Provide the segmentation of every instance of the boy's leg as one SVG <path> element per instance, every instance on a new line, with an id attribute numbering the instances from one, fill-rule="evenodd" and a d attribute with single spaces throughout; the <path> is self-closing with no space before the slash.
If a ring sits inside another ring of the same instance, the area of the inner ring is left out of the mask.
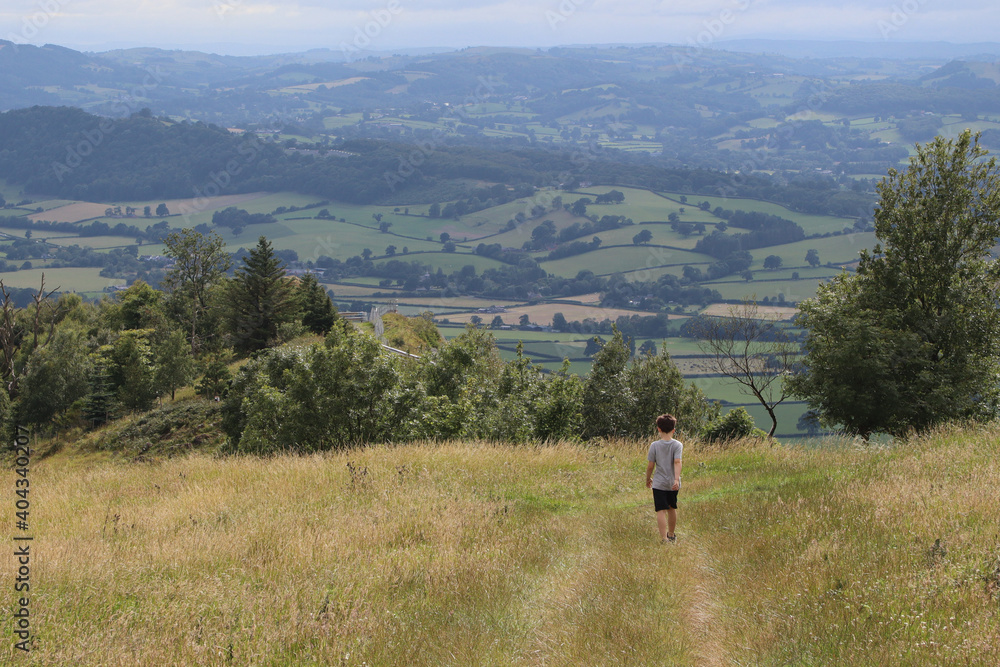
<path id="1" fill-rule="evenodd" d="M 668 524 L 667 515 L 668 511 L 672 512 L 674 510 L 660 510 L 656 512 L 657 524 L 661 539 L 666 539 L 668 534 L 667 529 L 667 522 Z"/>
<path id="2" fill-rule="evenodd" d="M 677 509 L 669 509 L 665 511 L 667 516 L 666 517 L 668 526 L 667 527 L 668 529 L 665 536 L 673 536 L 676 527 L 677 515 Z M 664 532 L 661 530 L 661 534 Z"/>

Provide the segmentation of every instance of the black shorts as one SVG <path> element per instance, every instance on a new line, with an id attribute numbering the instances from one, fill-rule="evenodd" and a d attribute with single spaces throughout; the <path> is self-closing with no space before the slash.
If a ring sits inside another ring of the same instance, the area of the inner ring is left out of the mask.
<path id="1" fill-rule="evenodd" d="M 677 504 L 678 490 L 663 490 L 652 488 L 653 494 L 655 511 L 671 509 L 677 509 Z"/>

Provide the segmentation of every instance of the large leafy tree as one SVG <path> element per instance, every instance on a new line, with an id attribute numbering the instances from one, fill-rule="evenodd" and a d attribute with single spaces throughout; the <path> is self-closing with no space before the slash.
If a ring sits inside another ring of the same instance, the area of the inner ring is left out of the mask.
<path id="1" fill-rule="evenodd" d="M 880 200 L 874 216 L 878 243 L 871 252 L 863 252 L 856 276 L 843 276 L 820 288 L 816 297 L 803 303 L 799 322 L 807 331 L 804 370 L 791 380 L 793 391 L 810 402 L 824 423 L 866 437 L 876 432 L 897 434 L 953 419 L 994 417 L 1000 392 L 1000 315 L 996 299 L 1000 266 L 989 254 L 1000 234 L 1000 176 L 995 163 L 978 144 L 978 137 L 967 131 L 954 141 L 939 137 L 919 148 L 907 171 L 892 170 L 879 186 Z"/>
<path id="2" fill-rule="evenodd" d="M 210 288 L 220 281 L 231 264 L 229 256 L 225 251 L 223 239 L 214 232 L 206 236 L 189 228 L 169 235 L 165 240 L 165 254 L 174 260 L 174 267 L 165 275 L 164 284 L 175 298 L 187 306 L 186 316 L 190 324 L 190 341 L 193 354 L 197 354 L 200 346 L 199 319 L 204 315 L 209 303 Z"/>
<path id="3" fill-rule="evenodd" d="M 298 306 L 293 283 L 285 277 L 284 265 L 274 253 L 270 243 L 264 236 L 260 236 L 257 244 L 243 260 L 243 266 L 237 269 L 229 291 L 229 329 L 233 339 L 234 350 L 241 354 L 249 354 L 263 349 L 277 342 L 279 327 L 283 324 L 295 321 L 298 315 Z"/>

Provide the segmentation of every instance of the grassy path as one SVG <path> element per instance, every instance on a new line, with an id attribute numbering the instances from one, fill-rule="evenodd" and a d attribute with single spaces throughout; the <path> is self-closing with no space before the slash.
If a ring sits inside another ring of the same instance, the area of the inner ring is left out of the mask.
<path id="1" fill-rule="evenodd" d="M 32 474 L 34 651 L 17 656 L 9 644 L 0 650 L 0 663 L 41 665 L 720 665 L 995 665 L 1000 659 L 1000 544 L 994 486 L 1000 477 L 1000 439 L 986 432 L 957 433 L 884 451 L 743 446 L 724 451 L 688 446 L 677 545 L 660 546 L 643 476 L 645 443 L 621 443 L 604 446 L 501 447 L 472 443 L 372 448 L 323 456 L 217 459 L 201 454 L 144 465 L 97 460 L 66 451 L 36 466 Z M 0 559 L 3 581 L 13 580 L 13 558 Z M 14 609 L 13 587 L 3 587 L 0 604 Z M 12 535 L 12 518 L 5 515 L 0 526 Z"/>

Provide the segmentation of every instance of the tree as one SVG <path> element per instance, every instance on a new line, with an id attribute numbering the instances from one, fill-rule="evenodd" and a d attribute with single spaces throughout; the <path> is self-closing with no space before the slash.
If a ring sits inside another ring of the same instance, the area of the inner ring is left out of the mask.
<path id="1" fill-rule="evenodd" d="M 753 280 L 754 276 L 753 272 L 750 269 L 746 269 L 740 272 L 740 277 L 744 279 L 747 283 Z"/>
<path id="2" fill-rule="evenodd" d="M 199 349 L 198 318 L 206 310 L 209 288 L 220 281 L 231 264 L 228 254 L 224 250 L 224 240 L 214 232 L 207 236 L 190 229 L 183 229 L 178 232 L 171 233 L 165 240 L 165 254 L 174 260 L 174 266 L 164 277 L 163 283 L 174 296 L 187 302 L 190 307 L 189 315 L 191 326 L 190 342 L 193 355 L 197 355 Z"/>
<path id="3" fill-rule="evenodd" d="M 298 320 L 298 307 L 292 282 L 285 277 L 285 268 L 281 261 L 274 253 L 270 243 L 266 237 L 260 236 L 257 244 L 243 260 L 244 265 L 238 268 L 229 289 L 229 331 L 233 339 L 233 347 L 237 353 L 246 355 L 276 344 L 280 325 Z"/>
<path id="4" fill-rule="evenodd" d="M 647 229 L 642 230 L 633 237 L 632 241 L 634 245 L 638 245 L 642 244 L 647 243 L 652 239 L 652 232 Z"/>
<path id="5" fill-rule="evenodd" d="M 110 384 L 115 396 L 117 405 L 128 411 L 142 411 L 151 408 L 157 396 L 155 358 L 149 340 L 151 329 L 124 330 L 115 342 L 101 349 L 101 353 L 107 366 Z"/>
<path id="6" fill-rule="evenodd" d="M 814 249 L 808 249 L 805 257 L 805 261 L 812 267 L 816 267 L 820 265 L 821 261 L 819 257 L 818 250 Z"/>
<path id="7" fill-rule="evenodd" d="M 330 298 L 329 293 L 318 282 L 315 274 L 307 273 L 299 282 L 297 290 L 297 297 L 302 315 L 302 324 L 314 334 L 326 335 L 334 325 L 339 317 L 337 309 Z"/>
<path id="8" fill-rule="evenodd" d="M 390 245 L 386 247 L 385 251 L 385 255 L 391 257 L 395 255 L 396 253 L 396 248 L 394 245 Z"/>
<path id="9" fill-rule="evenodd" d="M 501 315 L 496 315 L 493 319 L 489 328 L 498 329 L 502 327 L 506 325 L 504 322 Z"/>
<path id="10" fill-rule="evenodd" d="M 58 414 L 69 409 L 77 401 L 84 398 L 89 392 L 88 377 L 91 367 L 85 332 L 59 327 L 50 345 L 36 349 L 27 360 L 21 380 L 19 396 L 16 404 L 18 417 L 21 423 L 41 426 L 50 424 Z"/>
<path id="11" fill-rule="evenodd" d="M 190 355 L 184 334 L 180 331 L 172 331 L 160 341 L 153 344 L 154 363 L 154 384 L 156 393 L 160 395 L 169 392 L 173 401 L 176 389 L 187 384 L 194 377 L 194 360 Z"/>
<path id="12" fill-rule="evenodd" d="M 560 312 L 553 313 L 552 322 L 552 327 L 559 331 L 566 331 L 568 328 L 568 323 L 564 315 Z"/>
<path id="13" fill-rule="evenodd" d="M 772 438 L 778 426 L 775 408 L 787 398 L 789 393 L 784 381 L 795 363 L 798 347 L 790 338 L 774 316 L 762 315 L 755 300 L 746 300 L 741 305 L 730 307 L 727 317 L 715 317 L 701 316 L 691 321 L 688 331 L 699 340 L 699 347 L 709 358 L 709 362 L 716 372 L 737 383 L 741 392 L 755 398 L 767 411 L 772 423 L 768 436 Z"/>
<path id="14" fill-rule="evenodd" d="M 439 203 L 435 202 L 429 207 L 428 216 L 432 218 L 437 218 L 441 217 L 441 207 Z"/>
<path id="15" fill-rule="evenodd" d="M 906 171 L 891 170 L 878 187 L 880 199 L 874 215 L 877 243 L 871 252 L 862 252 L 856 276 L 843 275 L 818 289 L 817 297 L 803 302 L 798 323 L 806 329 L 804 370 L 791 381 L 794 392 L 808 401 L 826 427 L 838 427 L 866 438 L 876 432 L 901 434 L 958 418 L 995 419 L 1000 393 L 996 378 L 1000 370 L 1000 315 L 996 300 L 1000 266 L 989 254 L 1000 234 L 1000 177 L 994 157 L 987 160 L 976 136 L 967 131 L 954 141 L 939 137 L 918 148 Z"/>
<path id="16" fill-rule="evenodd" d="M 368 248 L 364 248 L 362 251 L 362 259 L 367 260 L 371 258 L 373 254 L 373 251 Z"/>
<path id="17" fill-rule="evenodd" d="M 685 385 L 683 376 L 664 348 L 659 355 L 645 355 L 635 358 L 629 363 L 629 346 L 616 327 L 613 338 L 595 354 L 592 369 L 584 385 L 581 409 L 584 437 L 642 437 L 651 431 L 656 416 L 665 412 L 674 414 L 687 432 L 698 432 L 717 412 L 717 405 L 709 403 L 700 390 L 692 384 Z"/>
<path id="18" fill-rule="evenodd" d="M 196 393 L 207 398 L 212 397 L 221 397 L 225 395 L 230 383 L 232 376 L 228 366 L 229 359 L 227 355 L 213 354 L 208 356 L 204 364 L 202 378 L 196 387 Z"/>
<path id="19" fill-rule="evenodd" d="M 165 203 L 162 203 L 157 206 L 155 214 L 158 217 L 170 216 L 169 210 Z"/>
<path id="20" fill-rule="evenodd" d="M 13 295 L 0 278 L 0 377 L 5 383 L 11 399 L 18 398 L 19 382 L 24 369 L 24 360 L 28 355 L 49 344 L 53 339 L 58 321 L 64 309 L 63 298 L 54 304 L 51 296 L 56 290 L 46 291 L 43 274 L 38 292 L 31 295 L 32 304 L 26 309 L 19 308 Z"/>
<path id="21" fill-rule="evenodd" d="M 450 239 L 451 238 L 449 233 L 447 232 L 442 232 L 439 237 L 440 241 L 442 244 L 447 243 Z"/>
<path id="22" fill-rule="evenodd" d="M 772 270 L 780 268 L 782 264 L 782 258 L 777 255 L 768 255 L 764 261 L 764 265 L 765 270 Z"/>

